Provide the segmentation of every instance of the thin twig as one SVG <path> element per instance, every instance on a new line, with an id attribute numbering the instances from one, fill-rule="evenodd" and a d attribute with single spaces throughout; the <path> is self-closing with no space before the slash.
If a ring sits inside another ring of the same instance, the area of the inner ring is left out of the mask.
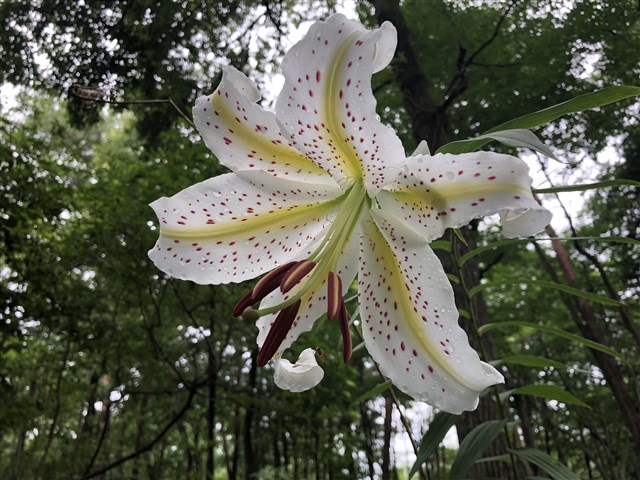
<path id="1" fill-rule="evenodd" d="M 194 129 L 197 129 L 191 118 L 182 110 L 178 106 L 171 98 L 161 99 L 122 100 L 113 100 L 108 97 L 108 93 L 101 89 L 93 87 L 87 87 L 79 85 L 73 85 L 70 90 L 70 93 L 77 98 L 85 101 L 89 101 L 98 103 L 118 105 L 139 104 L 170 104 L 178 114 L 181 117 Z"/>

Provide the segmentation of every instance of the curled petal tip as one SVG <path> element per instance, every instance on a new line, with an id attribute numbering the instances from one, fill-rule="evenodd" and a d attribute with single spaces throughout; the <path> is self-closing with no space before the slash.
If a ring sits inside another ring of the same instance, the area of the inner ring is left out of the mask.
<path id="1" fill-rule="evenodd" d="M 324 371 L 318 364 L 315 357 L 315 353 L 313 349 L 307 347 L 300 355 L 297 361 L 292 364 L 288 359 L 281 359 L 276 363 L 274 375 L 274 382 L 279 388 L 293 392 L 300 392 L 308 390 L 319 384 L 324 375 Z"/>

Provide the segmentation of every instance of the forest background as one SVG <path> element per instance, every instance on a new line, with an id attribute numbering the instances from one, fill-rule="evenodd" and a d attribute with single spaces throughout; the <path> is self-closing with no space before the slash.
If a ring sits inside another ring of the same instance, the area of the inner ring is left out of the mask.
<path id="1" fill-rule="evenodd" d="M 0 119 L 0 472 L 1 478 L 299 479 L 406 478 L 418 452 L 415 473 L 421 478 L 551 478 L 628 479 L 640 477 L 640 314 L 638 299 L 640 266 L 638 192 L 632 181 L 640 181 L 640 122 L 638 103 L 627 101 L 564 117 L 535 132 L 554 150 L 558 161 L 521 150 L 531 169 L 541 202 L 555 211 L 554 228 L 532 240 L 503 242 L 494 220 L 479 222 L 435 244 L 455 286 L 462 321 L 474 346 L 504 371 L 507 384 L 482 398 L 479 410 L 456 417 L 440 415 L 404 396 L 381 377 L 365 348 L 356 347 L 350 363 L 342 364 L 339 331 L 320 321 L 304 342 L 324 350 L 325 381 L 305 394 L 291 394 L 274 388 L 270 367 L 256 369 L 256 326 L 229 314 L 247 286 L 201 286 L 168 278 L 153 266 L 146 255 L 158 236 L 150 201 L 223 172 L 188 121 L 196 96 L 212 92 L 220 78 L 220 64 L 231 64 L 247 73 L 267 95 L 264 105 L 272 107 L 282 54 L 312 21 L 346 6 L 330 1 L 206 0 L 152 1 L 42 0 L 38 2 L 0 1 L 0 80 L 2 96 Z M 471 137 L 505 121 L 610 85 L 634 85 L 640 76 L 640 3 L 636 0 L 532 0 L 528 1 L 468 0 L 372 0 L 345 7 L 371 28 L 389 19 L 398 28 L 399 46 L 392 66 L 372 78 L 380 116 L 402 137 L 407 153 L 425 138 L 433 150 L 449 141 Z M 460 442 L 440 443 L 452 424 Z"/>

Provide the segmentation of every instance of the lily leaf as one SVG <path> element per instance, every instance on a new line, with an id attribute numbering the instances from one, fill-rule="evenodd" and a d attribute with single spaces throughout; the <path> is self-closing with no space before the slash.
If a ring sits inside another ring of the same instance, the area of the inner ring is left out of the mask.
<path id="1" fill-rule="evenodd" d="M 531 448 L 521 448 L 519 449 L 509 449 L 510 452 L 520 458 L 520 459 L 528 461 L 536 465 L 546 472 L 555 480 L 579 480 L 578 476 L 572 472 L 565 466 L 544 452 Z"/>
<path id="2" fill-rule="evenodd" d="M 368 400 L 384 392 L 392 387 L 392 380 L 388 380 L 378 385 L 366 392 L 361 395 L 354 400 L 353 403 L 360 403 Z"/>
<path id="3" fill-rule="evenodd" d="M 562 241 L 591 241 L 615 243 L 620 243 L 632 245 L 640 245 L 640 241 L 628 237 L 620 236 L 588 236 L 586 237 L 553 237 L 539 238 L 517 239 L 506 239 L 493 242 L 488 245 L 479 246 L 471 250 L 460 257 L 459 261 L 461 265 L 470 259 L 485 252 L 501 247 L 505 246 L 526 244 L 530 242 L 537 242 L 557 240 Z"/>
<path id="4" fill-rule="evenodd" d="M 541 280 L 526 280 L 522 282 L 527 284 L 561 291 L 565 293 L 583 298 L 595 302 L 606 305 L 615 306 L 619 306 L 620 302 L 612 298 L 588 292 L 566 285 L 554 282 Z M 507 279 L 500 282 L 488 282 L 477 285 L 468 291 L 470 298 L 489 287 L 504 285 L 512 285 L 515 281 Z"/>
<path id="5" fill-rule="evenodd" d="M 566 365 L 560 362 L 542 357 L 527 355 L 513 355 L 501 359 L 496 362 L 499 364 L 508 364 L 540 368 L 551 367 L 559 369 L 567 369 Z"/>
<path id="6" fill-rule="evenodd" d="M 538 189 L 533 190 L 534 194 L 542 194 L 568 192 L 583 191 L 593 189 L 618 186 L 640 186 L 640 182 L 626 179 L 617 179 L 589 184 L 574 185 L 554 187 Z"/>
<path id="7" fill-rule="evenodd" d="M 503 400 L 513 395 L 528 395 L 535 396 L 568 404 L 578 405 L 582 407 L 589 408 L 587 404 L 583 402 L 570 393 L 558 386 L 545 384 L 530 384 L 532 385 L 527 385 L 503 392 L 500 395 L 501 399 Z"/>
<path id="8" fill-rule="evenodd" d="M 555 160 L 558 160 L 550 148 L 546 145 L 531 131 L 527 129 L 513 129 L 509 130 L 505 130 L 484 134 L 473 138 L 474 141 L 482 140 L 491 141 L 496 141 L 510 147 L 516 147 L 514 148 L 524 147 L 538 152 L 546 156 Z"/>
<path id="9" fill-rule="evenodd" d="M 446 434 L 461 416 L 455 415 L 444 412 L 438 412 L 429 424 L 429 428 L 423 437 L 416 457 L 416 460 L 409 474 L 409 478 L 419 471 L 420 467 L 427 462 L 429 458 L 436 450 L 438 446 L 442 441 Z"/>
<path id="10" fill-rule="evenodd" d="M 464 439 L 460 445 L 458 452 L 453 462 L 450 473 L 450 478 L 455 479 L 464 478 L 466 474 L 470 469 L 482 455 L 507 424 L 507 420 L 492 420 L 483 423 L 474 428 Z"/>
<path id="11" fill-rule="evenodd" d="M 581 336 L 573 334 L 557 328 L 537 324 L 529 322 L 519 321 L 506 321 L 502 322 L 496 322 L 483 325 L 478 329 L 479 334 L 482 335 L 493 329 L 505 327 L 519 327 L 530 328 L 564 338 L 586 346 L 592 349 L 597 350 L 615 357 L 624 360 L 622 356 L 610 347 L 601 344 L 587 339 Z"/>
<path id="12" fill-rule="evenodd" d="M 472 152 L 477 150 L 492 140 L 487 134 L 516 129 L 530 129 L 544 125 L 565 115 L 599 107 L 640 95 L 640 87 L 630 86 L 610 86 L 592 93 L 581 95 L 562 103 L 527 115 L 521 116 L 499 125 L 485 132 L 482 137 L 452 142 L 441 147 L 436 153 L 453 153 L 458 154 Z"/>

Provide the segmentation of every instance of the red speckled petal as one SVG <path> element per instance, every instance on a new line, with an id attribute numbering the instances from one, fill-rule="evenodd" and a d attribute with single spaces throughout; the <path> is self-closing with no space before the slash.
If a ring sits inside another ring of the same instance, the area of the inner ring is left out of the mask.
<path id="1" fill-rule="evenodd" d="M 341 199 L 337 196 L 342 192 L 337 187 L 293 181 L 272 176 L 262 171 L 243 171 L 216 177 L 190 187 L 169 198 L 164 197 L 151 204 L 160 221 L 160 238 L 149 254 L 156 266 L 173 277 L 190 280 L 202 284 L 216 284 L 241 281 L 258 276 L 284 263 L 305 258 L 313 251 L 313 245 L 324 233 L 333 219 Z"/>
<path id="2" fill-rule="evenodd" d="M 490 385 L 503 382 L 503 376 L 489 365 L 480 361 L 476 352 L 469 346 L 466 334 L 458 325 L 458 314 L 455 307 L 453 291 L 439 261 L 426 242 L 412 230 L 380 210 L 373 210 L 371 215 L 376 219 L 365 224 L 361 245 L 361 262 L 359 276 L 359 301 L 365 344 L 370 354 L 379 365 L 384 375 L 390 378 L 397 387 L 414 398 L 428 403 L 445 411 L 456 414 L 476 408 L 480 392 Z"/>
<path id="3" fill-rule="evenodd" d="M 302 298 L 302 305 L 297 317 L 289 333 L 280 347 L 280 351 L 286 350 L 303 333 L 311 330 L 315 321 L 327 312 L 327 284 L 328 270 Z M 357 272 L 359 229 L 355 229 L 340 258 L 336 272 L 342 278 L 342 294 L 346 293 Z M 257 342 L 262 345 L 277 314 L 272 314 L 260 318 L 257 323 L 259 331 Z M 298 289 L 294 289 L 283 295 L 280 291 L 276 291 L 269 296 L 261 303 L 260 308 L 266 308 L 280 303 L 296 293 Z"/>
<path id="4" fill-rule="evenodd" d="M 305 37 L 288 51 L 283 62 L 284 86 L 276 104 L 276 115 L 294 146 L 329 173 L 340 183 L 345 179 L 364 178 L 368 193 L 372 196 L 385 184 L 396 175 L 405 159 L 404 150 L 394 131 L 381 123 L 376 113 L 376 101 L 371 88 L 371 75 L 388 64 L 392 57 L 397 42 L 395 28 L 389 23 L 384 23 L 378 30 L 367 30 L 358 22 L 348 19 L 339 13 L 325 20 L 314 23 Z"/>
<path id="5" fill-rule="evenodd" d="M 275 176 L 319 183 L 332 181 L 327 173 L 290 145 L 281 132 L 273 113 L 264 110 L 255 103 L 260 97 L 255 85 L 241 72 L 230 66 L 224 66 L 220 85 L 213 95 L 198 98 L 193 111 L 194 121 L 205 143 L 212 151 L 221 163 L 233 171 L 244 170 L 263 170 Z"/>
<path id="6" fill-rule="evenodd" d="M 536 202 L 531 191 L 531 179 L 528 174 L 529 169 L 525 163 L 517 157 L 489 152 L 477 152 L 462 155 L 440 154 L 434 156 L 416 155 L 407 159 L 406 167 L 394 182 L 381 191 L 377 198 L 382 208 L 399 218 L 429 241 L 440 237 L 447 227 L 459 227 L 467 224 L 473 219 L 500 212 L 505 237 L 529 236 L 542 231 L 550 221 L 551 213 Z"/>

